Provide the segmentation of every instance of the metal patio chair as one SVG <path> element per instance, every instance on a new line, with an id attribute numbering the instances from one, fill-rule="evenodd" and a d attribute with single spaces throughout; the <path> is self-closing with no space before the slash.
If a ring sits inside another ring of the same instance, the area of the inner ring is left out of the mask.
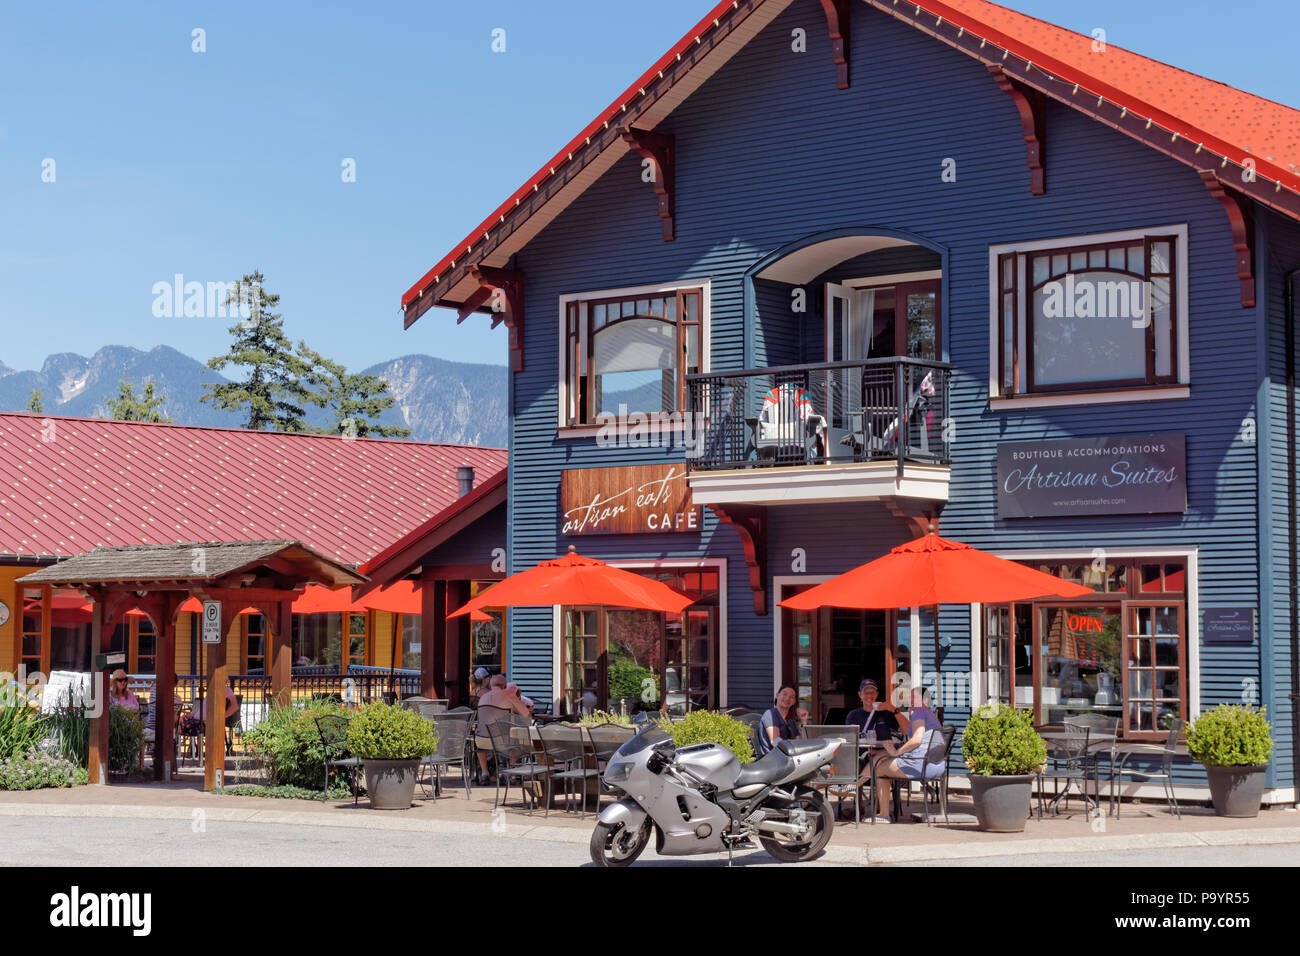
<path id="1" fill-rule="evenodd" d="M 438 735 L 437 748 L 433 754 L 425 757 L 420 768 L 429 768 L 432 779 L 432 789 L 435 800 L 441 795 L 441 774 L 443 769 L 460 766 L 467 799 L 470 795 L 470 771 L 466 758 L 466 742 L 470 732 L 472 712 L 454 713 L 438 713 L 435 718 L 430 718 Z"/>
<path id="2" fill-rule="evenodd" d="M 536 788 L 531 794 L 527 788 L 528 783 L 538 787 L 550 772 L 550 768 L 539 763 L 529 735 L 529 723 L 513 714 L 515 719 L 496 721 L 488 725 L 487 730 L 497 765 L 494 798 L 494 810 L 501 804 L 500 792 L 503 782 L 508 795 L 511 780 L 517 781 L 530 816 L 536 807 L 537 799 Z M 516 733 L 517 729 L 523 731 L 522 737 Z M 478 733 L 482 733 L 481 724 Z"/>
<path id="3" fill-rule="evenodd" d="M 1130 745 L 1126 757 L 1136 753 L 1159 753 L 1161 757 L 1160 769 L 1151 771 L 1129 768 L 1123 764 L 1117 770 L 1115 778 L 1122 787 L 1123 778 L 1127 777 L 1142 782 L 1160 780 L 1163 784 L 1166 798 L 1170 812 L 1177 818 L 1182 819 L 1173 786 L 1172 766 L 1179 738 L 1182 734 L 1186 722 L 1181 719 L 1174 719 L 1171 724 L 1169 734 L 1162 749 L 1153 744 L 1149 748 L 1138 745 Z M 1119 816 L 1122 799 L 1115 801 L 1115 816 Z"/>
<path id="4" fill-rule="evenodd" d="M 347 769 L 349 782 L 354 798 L 354 806 L 358 801 L 358 790 L 355 779 L 356 772 L 362 768 L 361 758 L 351 755 L 347 747 L 347 731 L 350 718 L 339 715 L 327 715 L 314 718 L 322 745 L 325 779 L 322 795 L 322 802 L 328 799 L 330 768 L 339 767 Z"/>
<path id="5" fill-rule="evenodd" d="M 1102 770 L 1100 760 L 1104 755 L 1107 759 L 1106 775 L 1111 809 L 1114 809 L 1114 795 L 1116 780 L 1116 771 L 1120 764 L 1120 756 L 1118 752 L 1119 717 L 1113 717 L 1095 713 L 1088 713 L 1065 718 L 1062 725 L 1071 724 L 1089 729 L 1090 747 L 1090 759 L 1099 788 Z M 1112 738 L 1109 750 L 1097 750 L 1091 745 L 1105 736 Z"/>
<path id="6" fill-rule="evenodd" d="M 855 827 L 860 827 L 862 792 L 858 784 L 860 776 L 858 765 L 858 742 L 859 730 L 855 724 L 840 725 L 807 725 L 804 729 L 806 738 L 840 739 L 844 742 L 827 768 L 823 768 L 822 774 L 812 781 L 814 788 L 824 790 L 828 797 L 835 797 L 837 801 L 837 817 L 842 815 L 843 802 L 847 796 L 854 799 L 854 811 Z"/>
<path id="7" fill-rule="evenodd" d="M 1055 744 L 1049 756 L 1050 769 L 1045 769 L 1038 774 L 1039 790 L 1039 819 L 1042 815 L 1042 794 L 1047 776 L 1053 779 L 1055 797 L 1052 803 L 1053 813 L 1059 813 L 1061 800 L 1067 800 L 1073 785 L 1078 782 L 1081 795 L 1085 798 L 1085 807 L 1095 807 L 1094 799 L 1087 794 L 1087 784 L 1090 779 L 1096 786 L 1097 775 L 1089 754 L 1089 744 L 1090 728 L 1074 724 L 1064 724 L 1065 739 Z M 1058 788 L 1061 780 L 1065 781 L 1064 789 Z"/>
<path id="8" fill-rule="evenodd" d="M 548 816 L 556 782 L 563 782 L 565 790 L 565 810 L 569 812 L 572 787 L 577 784 L 580 805 L 580 818 L 585 820 L 585 809 L 587 801 L 587 785 L 589 781 L 599 781 L 600 772 L 595 765 L 595 746 L 585 728 L 554 723 L 537 726 L 537 732 L 545 755 L 550 762 L 552 772 L 547 775 L 544 816 Z"/>

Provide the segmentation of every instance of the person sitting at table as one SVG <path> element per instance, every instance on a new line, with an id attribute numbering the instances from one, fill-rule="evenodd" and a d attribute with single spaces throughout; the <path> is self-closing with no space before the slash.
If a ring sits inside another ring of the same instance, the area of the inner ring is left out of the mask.
<path id="1" fill-rule="evenodd" d="M 793 686 L 787 684 L 780 687 L 773 707 L 767 710 L 763 715 L 760 722 L 758 740 L 761 755 L 766 754 L 772 750 L 779 739 L 796 739 L 800 737 L 802 724 L 808 720 L 808 712 L 801 708 L 796 708 L 796 694 Z"/>
<path id="2" fill-rule="evenodd" d="M 862 706 L 849 712 L 845 720 L 845 724 L 856 724 L 859 730 L 860 740 L 888 740 L 894 733 L 906 732 L 908 725 L 908 718 L 900 713 L 894 705 L 888 701 L 879 701 L 879 687 L 873 679 L 863 679 L 860 684 L 858 694 Z"/>
<path id="3" fill-rule="evenodd" d="M 883 784 L 893 780 L 920 780 L 923 772 L 927 779 L 934 779 L 942 775 L 945 765 L 942 756 L 942 740 L 939 732 L 941 724 L 936 714 L 925 703 L 925 691 L 919 687 L 912 690 L 912 703 L 907 740 L 899 746 L 888 740 L 884 743 L 883 752 L 875 758 L 876 776 L 878 784 L 876 797 L 878 816 L 889 819 L 889 809 L 885 798 L 892 788 Z M 870 778 L 865 774 L 862 783 Z"/>
<path id="4" fill-rule="evenodd" d="M 521 701 L 527 711 L 530 718 L 533 713 L 535 705 L 533 700 L 525 696 L 523 696 L 519 687 L 516 683 L 512 682 L 507 684 L 506 689 L 509 693 Z"/>
<path id="5" fill-rule="evenodd" d="M 480 697 L 478 702 L 479 716 L 475 740 L 480 768 L 477 782 L 482 785 L 489 781 L 488 760 L 493 750 L 493 742 L 488 730 L 488 724 L 503 717 L 507 713 L 513 713 L 526 718 L 531 716 L 519 695 L 510 693 L 507 679 L 502 673 L 490 677 L 490 689 Z M 490 708 L 485 714 L 483 708 Z"/>
<path id="6" fill-rule="evenodd" d="M 109 686 L 109 702 L 111 707 L 120 707 L 140 713 L 141 707 L 139 699 L 128 687 L 128 678 L 126 672 L 119 668 L 112 673 Z"/>
<path id="7" fill-rule="evenodd" d="M 479 698 L 490 690 L 490 672 L 484 667 L 480 666 L 472 674 L 469 693 L 469 705 L 477 708 Z"/>

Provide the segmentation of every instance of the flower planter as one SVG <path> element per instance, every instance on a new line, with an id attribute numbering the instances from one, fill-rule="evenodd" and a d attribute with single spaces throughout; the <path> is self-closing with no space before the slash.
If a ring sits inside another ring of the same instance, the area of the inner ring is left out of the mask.
<path id="1" fill-rule="evenodd" d="M 370 804 L 373 809 L 388 810 L 400 810 L 409 809 L 413 800 L 420 758 L 406 760 L 388 760 L 364 759 L 363 764 L 367 791 L 370 798 Z"/>
<path id="2" fill-rule="evenodd" d="M 1265 787 L 1265 775 L 1267 764 L 1255 766 L 1206 766 L 1207 778 L 1216 815 L 1233 818 L 1253 818 L 1258 816 Z"/>
<path id="3" fill-rule="evenodd" d="M 1001 776 L 970 774 L 968 778 L 970 782 L 976 815 L 981 829 L 990 832 L 1023 832 L 1031 808 L 1031 794 L 1033 777 L 1029 775 Z"/>

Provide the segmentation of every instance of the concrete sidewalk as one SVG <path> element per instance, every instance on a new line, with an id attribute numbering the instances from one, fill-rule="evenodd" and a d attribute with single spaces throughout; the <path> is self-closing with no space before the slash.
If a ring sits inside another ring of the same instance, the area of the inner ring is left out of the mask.
<path id="1" fill-rule="evenodd" d="M 398 830 L 417 832 L 496 836 L 569 843 L 586 843 L 595 820 L 589 811 L 584 821 L 576 814 L 553 809 L 547 817 L 540 809 L 532 817 L 519 807 L 520 794 L 516 787 L 508 807 L 493 811 L 493 788 L 475 788 L 468 799 L 460 786 L 448 787 L 440 800 L 418 798 L 410 811 L 370 811 L 364 797 L 356 807 L 351 801 L 278 800 L 204 793 L 195 781 L 164 784 L 149 783 L 24 792 L 0 792 L 0 816 L 123 819 L 202 819 L 208 822 L 275 823 L 313 827 Z M 977 829 L 968 798 L 954 794 L 950 802 L 950 823 L 927 826 L 920 822 L 854 826 L 852 820 L 838 822 L 826 857 L 833 862 L 867 864 L 1045 854 L 1119 852 L 1124 850 L 1237 845 L 1300 844 L 1300 815 L 1290 810 L 1265 810 L 1254 820 L 1228 820 L 1202 807 L 1185 807 L 1180 821 L 1161 806 L 1125 804 L 1122 817 L 1089 819 L 1077 801 L 1059 815 L 1029 820 L 1023 834 L 990 834 Z"/>

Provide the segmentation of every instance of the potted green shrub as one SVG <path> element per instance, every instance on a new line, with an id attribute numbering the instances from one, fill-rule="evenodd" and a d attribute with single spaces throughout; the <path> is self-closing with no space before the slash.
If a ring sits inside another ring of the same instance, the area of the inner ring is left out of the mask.
<path id="1" fill-rule="evenodd" d="M 1031 712 L 998 704 L 977 709 L 964 731 L 962 750 L 969 774 L 976 814 L 981 829 L 992 832 L 1022 832 L 1030 812 L 1033 775 L 1045 764 L 1047 757 L 1046 744 L 1033 727 Z"/>
<path id="2" fill-rule="evenodd" d="M 375 809 L 407 809 L 411 806 L 420 759 L 436 750 L 437 736 L 431 723 L 418 713 L 384 703 L 374 703 L 364 707 L 349 723 L 347 737 L 350 752 L 362 760 L 371 807 Z"/>
<path id="3" fill-rule="evenodd" d="M 1186 736 L 1189 755 L 1205 766 L 1215 813 L 1220 816 L 1249 818 L 1257 816 L 1262 802 L 1267 766 L 1271 757 L 1273 744 L 1265 709 L 1238 705 L 1221 705 L 1197 718 L 1188 728 Z"/>
<path id="4" fill-rule="evenodd" d="M 732 751 L 743 765 L 755 760 L 750 740 L 749 728 L 743 723 L 728 715 L 713 711 L 695 710 L 687 713 L 679 722 L 669 722 L 666 718 L 661 721 L 661 726 L 672 736 L 675 747 L 680 748 L 701 743 L 718 743 Z"/>

